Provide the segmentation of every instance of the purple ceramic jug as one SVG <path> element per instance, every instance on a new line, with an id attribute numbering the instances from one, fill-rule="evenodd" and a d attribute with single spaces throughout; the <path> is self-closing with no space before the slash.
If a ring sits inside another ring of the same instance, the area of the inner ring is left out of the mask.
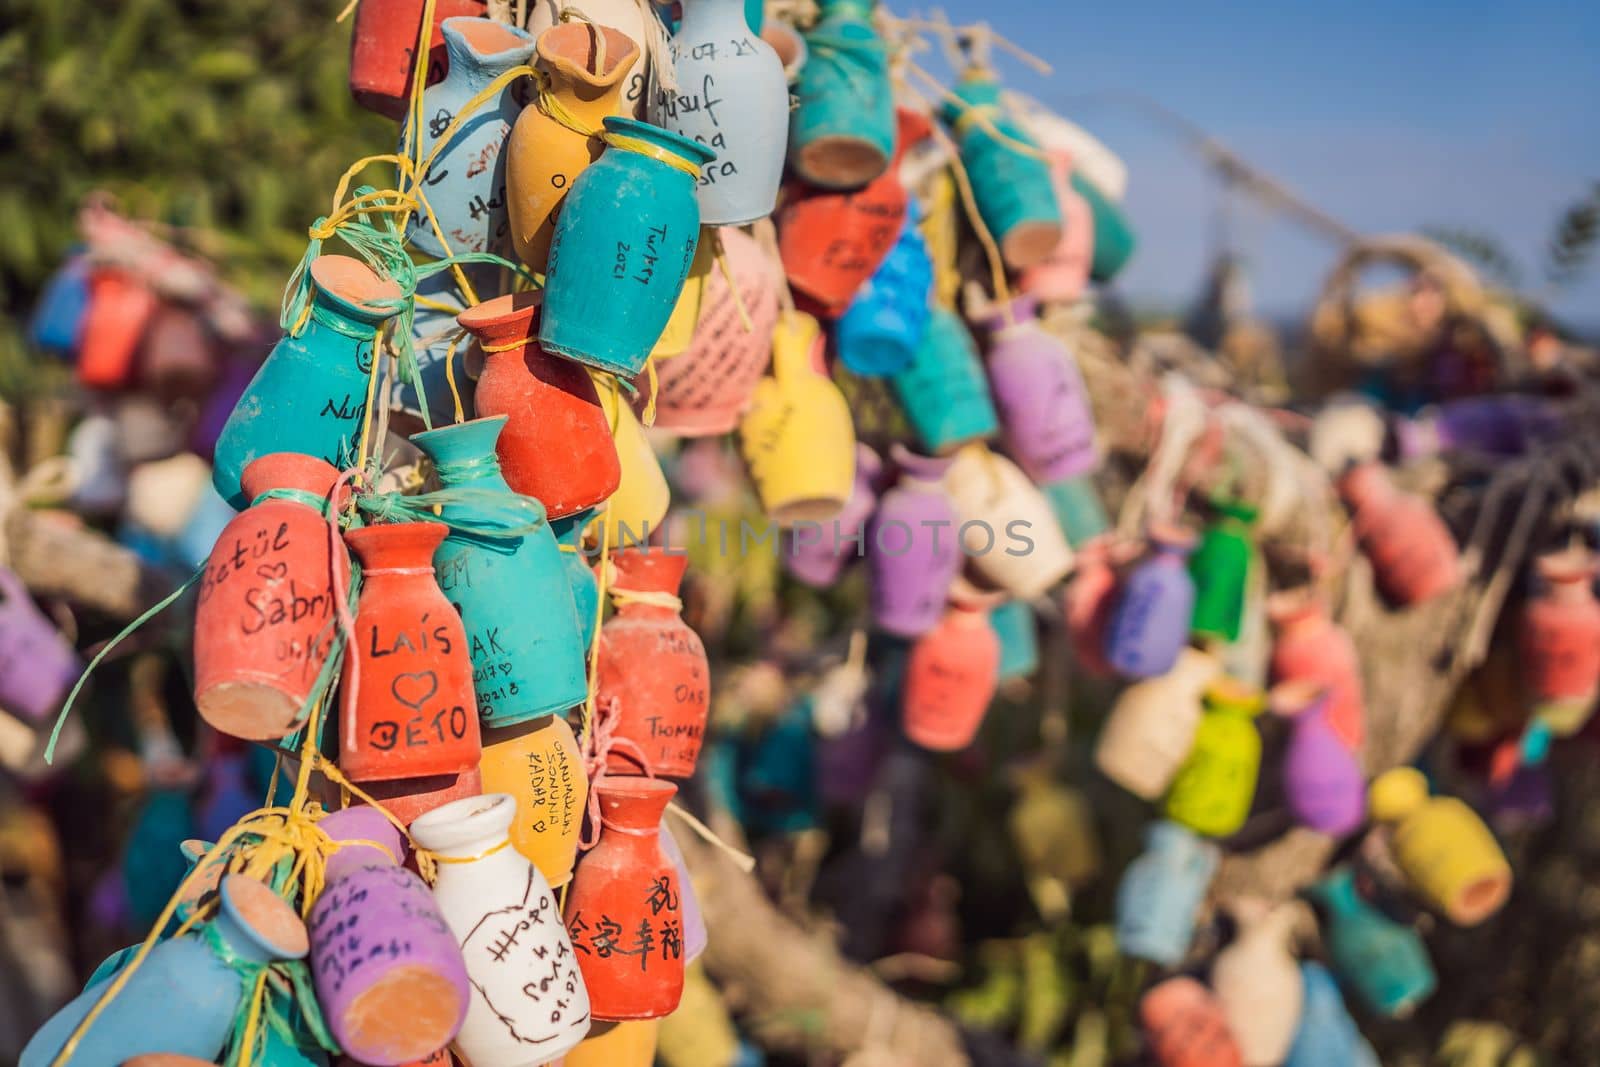
<path id="1" fill-rule="evenodd" d="M 659 838 L 662 848 L 675 867 L 680 888 L 684 959 L 686 965 L 698 958 L 708 945 L 708 934 L 702 911 L 682 852 L 670 831 L 667 821 L 664 817 L 660 825 Z"/>
<path id="2" fill-rule="evenodd" d="M 1194 545 L 1194 534 L 1179 526 L 1160 523 L 1152 525 L 1147 535 L 1151 548 L 1149 556 L 1132 571 L 1125 583 L 1107 634 L 1106 660 L 1118 673 L 1131 678 L 1150 678 L 1166 674 L 1174 666 L 1187 641 L 1195 593 L 1194 585 L 1185 561 Z"/>
<path id="3" fill-rule="evenodd" d="M 1328 690 L 1316 681 L 1298 681 L 1281 684 L 1272 690 L 1269 701 L 1273 712 L 1292 721 L 1291 734 L 1284 756 L 1282 772 L 1285 801 L 1297 821 L 1311 829 L 1337 837 L 1353 831 L 1365 819 L 1366 787 L 1358 760 L 1329 725 L 1327 717 Z"/>
<path id="4" fill-rule="evenodd" d="M 67 689 L 78 675 L 78 661 L 73 648 L 50 621 L 35 605 L 20 578 L 8 568 L 0 567 L 0 706 L 36 723 L 55 713 Z"/>
<path id="5" fill-rule="evenodd" d="M 329 814 L 318 825 L 333 840 L 346 843 L 327 860 L 325 885 L 310 914 L 311 962 L 315 991 L 333 1035 L 352 1058 L 375 1067 L 389 1067 L 422 1059 L 452 1041 L 465 1018 L 469 1001 L 468 979 L 461 950 L 423 880 L 399 864 L 403 851 L 400 835 L 382 812 L 362 805 Z"/>
<path id="6" fill-rule="evenodd" d="M 916 637 L 931 630 L 943 617 L 948 589 L 961 567 L 956 510 L 945 493 L 941 480 L 954 459 L 919 456 L 898 443 L 891 447 L 891 458 L 901 472 L 897 485 L 884 494 L 867 530 L 867 553 L 870 581 L 869 599 L 874 622 L 883 631 L 903 637 Z"/>
<path id="7" fill-rule="evenodd" d="M 1008 452 L 1036 484 L 1054 483 L 1090 473 L 1099 466 L 1100 457 L 1095 440 L 1094 423 L 1087 390 L 1072 355 L 1060 340 L 1046 332 L 1035 316 L 1037 298 L 1024 295 L 1011 300 L 1012 322 L 1001 312 L 990 317 L 986 324 L 991 331 L 987 366 L 993 395 Z"/>
<path id="8" fill-rule="evenodd" d="M 870 447 L 857 443 L 855 481 L 851 496 L 837 516 L 825 522 L 801 522 L 785 531 L 782 557 L 785 570 L 800 582 L 818 588 L 830 586 L 837 580 L 848 561 L 866 551 L 862 531 L 878 502 L 874 483 L 882 471 L 883 461 Z"/>

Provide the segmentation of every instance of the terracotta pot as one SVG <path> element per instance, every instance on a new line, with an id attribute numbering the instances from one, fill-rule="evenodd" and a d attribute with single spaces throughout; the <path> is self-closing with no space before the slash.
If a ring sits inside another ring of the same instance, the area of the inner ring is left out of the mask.
<path id="1" fill-rule="evenodd" d="M 419 817 L 444 805 L 461 799 L 480 796 L 484 792 L 479 768 L 473 768 L 457 774 L 439 775 L 371 782 L 363 784 L 363 790 L 402 823 L 407 825 Z"/>
<path id="2" fill-rule="evenodd" d="M 618 31 L 641 46 L 622 80 L 622 113 L 637 118 L 643 118 L 648 105 L 648 79 L 652 62 L 643 47 L 653 33 L 662 33 L 658 9 L 632 0 L 529 0 L 526 28 L 536 36 L 562 23 L 562 13 L 569 10 L 588 17 L 592 23 Z"/>
<path id="3" fill-rule="evenodd" d="M 1365 706 L 1359 658 L 1350 635 L 1327 615 L 1326 604 L 1313 589 L 1302 589 L 1275 593 L 1268 599 L 1267 614 L 1278 633 L 1271 652 L 1270 673 L 1274 683 L 1315 682 L 1327 689 L 1326 721 L 1336 735 L 1352 752 L 1359 752 L 1365 740 Z"/>
<path id="4" fill-rule="evenodd" d="M 1353 525 L 1358 542 L 1371 563 L 1378 586 L 1388 600 L 1400 606 L 1412 606 L 1454 589 L 1461 579 L 1458 550 L 1446 526 L 1435 511 L 1421 499 L 1395 489 L 1381 464 L 1364 462 L 1347 472 L 1338 483 L 1339 494 L 1353 513 Z"/>
<path id="5" fill-rule="evenodd" d="M 1600 605 L 1591 589 L 1597 565 L 1593 554 L 1580 548 L 1538 556 L 1535 567 L 1546 588 L 1525 603 L 1520 618 L 1519 642 L 1523 663 L 1524 685 L 1535 715 L 1557 736 L 1569 736 L 1582 727 L 1592 713 L 1600 684 Z"/>
<path id="6" fill-rule="evenodd" d="M 1168 979 L 1151 988 L 1141 999 L 1139 1011 L 1141 1024 L 1153 1056 L 1159 1067 L 1241 1067 L 1242 1058 L 1221 1006 L 1209 990 L 1193 977 L 1181 976 Z"/>
<path id="7" fill-rule="evenodd" d="M 1000 650 L 998 637 L 988 623 L 988 611 L 952 604 L 941 623 L 915 641 L 907 664 L 902 696 L 903 729 L 908 739 L 932 751 L 959 751 L 972 742 L 997 688 Z"/>

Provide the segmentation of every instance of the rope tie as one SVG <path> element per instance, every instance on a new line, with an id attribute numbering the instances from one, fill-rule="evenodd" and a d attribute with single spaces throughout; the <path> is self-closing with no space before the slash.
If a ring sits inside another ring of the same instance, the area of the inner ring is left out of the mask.
<path id="1" fill-rule="evenodd" d="M 665 608 L 678 612 L 682 611 L 683 601 L 679 596 L 661 591 L 632 590 L 618 587 L 608 591 L 613 604 L 620 608 L 632 604 L 637 604 Z"/>
<path id="2" fill-rule="evenodd" d="M 602 818 L 598 788 L 610 775 L 607 769 L 612 754 L 620 755 L 637 764 L 644 776 L 654 778 L 654 772 L 640 747 L 631 739 L 615 735 L 621 719 L 620 703 L 614 697 L 596 709 L 592 730 L 588 732 L 582 747 L 585 769 L 591 781 L 587 804 L 588 819 L 579 840 L 579 848 L 586 851 L 598 844 L 603 828 L 610 829 L 611 825 Z"/>
<path id="3" fill-rule="evenodd" d="M 255 506 L 269 500 L 289 500 L 310 507 L 323 516 L 327 516 L 331 503 L 329 499 L 312 492 L 290 487 L 279 487 L 264 491 L 253 499 L 250 506 Z"/>

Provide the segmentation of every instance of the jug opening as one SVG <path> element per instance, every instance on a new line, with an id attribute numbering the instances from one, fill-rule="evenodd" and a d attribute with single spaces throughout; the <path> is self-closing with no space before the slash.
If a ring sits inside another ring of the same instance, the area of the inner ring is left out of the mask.
<path id="1" fill-rule="evenodd" d="M 541 59 L 581 71 L 603 85 L 613 83 L 637 58 L 639 47 L 633 39 L 613 28 L 583 21 L 554 25 L 538 36 L 537 52 Z"/>
<path id="2" fill-rule="evenodd" d="M 216 729 L 246 740 L 256 741 L 279 740 L 293 730 L 299 718 L 301 703 L 268 684 L 257 682 L 228 682 L 214 686 L 197 696 L 197 704 L 203 718 Z"/>
<path id="3" fill-rule="evenodd" d="M 1478 878 L 1460 892 L 1451 907 L 1451 918 L 1460 925 L 1467 926 L 1475 925 L 1497 912 L 1509 897 L 1511 885 L 1510 877 L 1499 873 Z"/>
<path id="4" fill-rule="evenodd" d="M 846 502 L 836 497 L 811 497 L 797 500 L 773 507 L 770 512 L 771 518 L 780 526 L 789 526 L 804 522 L 823 522 L 831 520 L 839 515 Z"/>
<path id="5" fill-rule="evenodd" d="M 528 38 L 513 31 L 509 27 L 486 18 L 470 17 L 459 17 L 446 20 L 449 28 L 454 30 L 478 55 L 486 57 L 524 48 L 528 45 Z"/>
<path id="6" fill-rule="evenodd" d="M 871 142 L 849 135 L 832 135 L 818 138 L 800 149 L 797 170 L 814 183 L 828 188 L 853 189 L 867 184 L 884 173 L 887 161 L 883 152 Z"/>
<path id="7" fill-rule="evenodd" d="M 225 905 L 240 924 L 265 948 L 279 959 L 297 959 L 305 956 L 310 949 L 306 927 L 294 910 L 267 885 L 247 876 L 234 874 L 222 880 L 221 892 Z"/>
<path id="8" fill-rule="evenodd" d="M 1062 234 L 1061 224 L 1050 221 L 1040 220 L 1019 223 L 1006 233 L 1001 242 L 1003 259 L 1014 269 L 1020 270 L 1041 263 L 1059 246 Z"/>
<path id="9" fill-rule="evenodd" d="M 343 1014 L 346 1047 L 361 1059 L 404 1062 L 419 1060 L 447 1044 L 454 1035 L 460 1020 L 461 992 L 448 976 L 416 964 L 395 967 L 352 1001 Z"/>
<path id="10" fill-rule="evenodd" d="M 318 288 L 329 294 L 370 313 L 382 313 L 385 309 L 381 305 L 399 301 L 403 295 L 400 286 L 391 279 L 382 277 L 360 260 L 336 254 L 324 254 L 313 260 L 310 269 L 312 279 Z"/>

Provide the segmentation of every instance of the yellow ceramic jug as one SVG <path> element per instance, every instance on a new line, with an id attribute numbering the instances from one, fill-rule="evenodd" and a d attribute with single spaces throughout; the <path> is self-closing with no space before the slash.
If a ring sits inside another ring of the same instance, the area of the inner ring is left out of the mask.
<path id="1" fill-rule="evenodd" d="M 1369 812 L 1375 820 L 1391 825 L 1391 845 L 1394 858 L 1413 890 L 1426 903 L 1459 925 L 1474 926 L 1499 910 L 1510 895 L 1513 871 L 1492 832 L 1469 806 L 1455 797 L 1429 795 L 1426 777 L 1415 768 L 1403 767 L 1388 771 L 1374 780 L 1369 789 Z"/>
<path id="2" fill-rule="evenodd" d="M 496 729 L 484 728 L 480 771 L 484 793 L 507 793 L 516 800 L 516 815 L 509 832 L 513 847 L 539 869 L 553 888 L 567 884 L 573 871 L 589 787 L 578 744 L 568 722 L 559 715 L 547 715 L 518 725 Z"/>
<path id="3" fill-rule="evenodd" d="M 544 271 L 559 207 L 578 174 L 598 158 L 605 146 L 598 136 L 604 118 L 620 113 L 623 80 L 639 55 L 639 45 L 617 29 L 576 21 L 549 27 L 536 42 L 536 65 L 544 83 L 532 102 L 520 114 L 506 143 L 506 196 L 515 252 L 531 270 Z"/>
<path id="4" fill-rule="evenodd" d="M 682 354 L 690 345 L 700 318 L 708 281 L 715 266 L 715 252 L 717 241 L 714 228 L 702 227 L 690 271 L 671 316 L 652 350 L 652 359 L 665 359 Z"/>
<path id="5" fill-rule="evenodd" d="M 586 1038 L 560 1062 L 561 1067 L 649 1067 L 653 1064 L 661 1019 L 651 1019 L 613 1023 L 597 1021 Z"/>
<path id="6" fill-rule="evenodd" d="M 766 513 L 781 526 L 833 519 L 849 499 L 854 488 L 856 443 L 850 410 L 844 396 L 823 370 L 822 355 L 823 337 L 817 320 L 809 314 L 791 310 L 781 313 L 773 337 L 772 376 L 761 380 L 739 428 L 741 448 Z"/>
<path id="7" fill-rule="evenodd" d="M 621 471 L 618 487 L 603 507 L 604 535 L 613 549 L 644 543 L 655 530 L 659 529 L 670 505 L 670 490 L 655 453 L 638 418 L 622 397 L 615 380 L 606 375 L 595 375 L 602 408 L 612 429 Z"/>
<path id="8" fill-rule="evenodd" d="M 1246 821 L 1255 793 L 1261 760 L 1261 741 L 1253 720 L 1265 705 L 1260 690 L 1236 679 L 1223 677 L 1206 690 L 1203 715 L 1194 736 L 1193 747 L 1173 781 L 1166 798 L 1167 817 L 1203 835 L 1222 837 L 1236 832 Z"/>
<path id="9" fill-rule="evenodd" d="M 660 1021 L 659 1056 L 665 1067 L 731 1067 L 739 1057 L 739 1042 L 726 1006 L 706 975 L 703 966 L 697 963 L 686 968 L 684 991 L 679 1006 L 672 1014 Z"/>

